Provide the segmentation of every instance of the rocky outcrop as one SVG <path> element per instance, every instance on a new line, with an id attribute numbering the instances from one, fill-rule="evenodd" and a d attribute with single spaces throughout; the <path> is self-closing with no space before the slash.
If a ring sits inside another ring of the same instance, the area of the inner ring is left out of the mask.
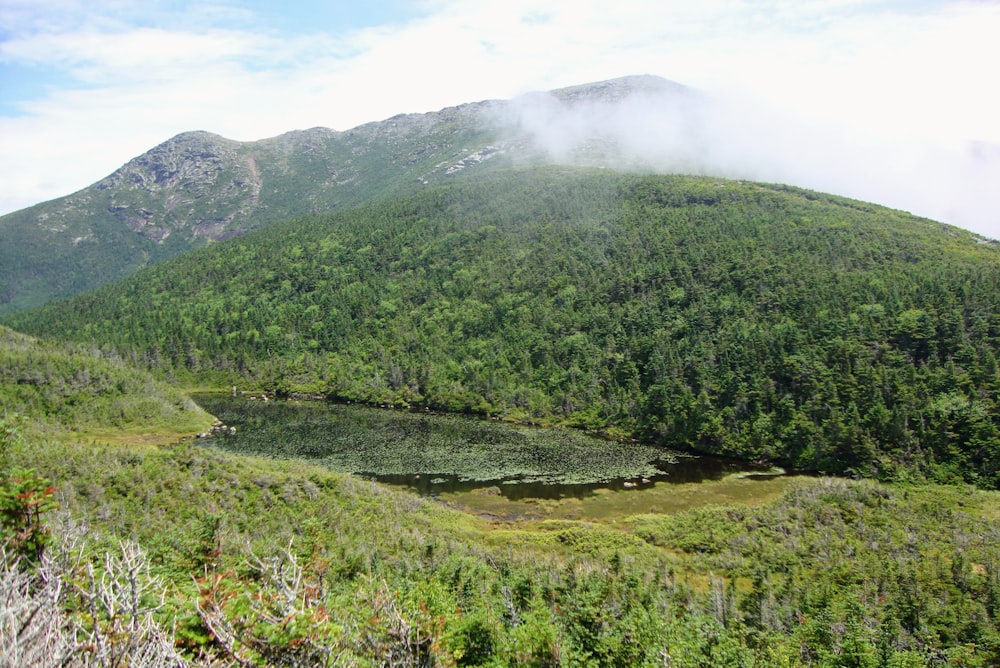
<path id="1" fill-rule="evenodd" d="M 178 234 L 189 241 L 197 238 L 220 239 L 236 220 L 237 226 L 247 227 L 257 203 L 261 185 L 260 177 L 253 155 L 245 155 L 241 144 L 206 132 L 189 132 L 177 136 L 136 158 L 96 185 L 97 190 L 107 193 L 109 212 L 129 229 L 160 244 L 173 234 Z"/>

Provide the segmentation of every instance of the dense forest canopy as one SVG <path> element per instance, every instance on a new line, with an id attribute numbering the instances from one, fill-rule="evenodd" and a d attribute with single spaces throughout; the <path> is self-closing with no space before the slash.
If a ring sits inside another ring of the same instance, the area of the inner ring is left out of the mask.
<path id="1" fill-rule="evenodd" d="M 813 470 L 1000 484 L 1000 371 L 1000 249 L 976 235 L 885 208 L 794 188 L 681 176 L 621 176 L 609 172 L 550 168 L 496 173 L 480 180 L 430 187 L 414 196 L 343 212 L 299 218 L 185 255 L 109 287 L 6 319 L 16 329 L 108 347 L 164 376 L 199 382 L 254 384 L 282 392 L 302 391 L 345 399 L 476 412 L 593 429 L 704 452 L 778 461 Z"/>

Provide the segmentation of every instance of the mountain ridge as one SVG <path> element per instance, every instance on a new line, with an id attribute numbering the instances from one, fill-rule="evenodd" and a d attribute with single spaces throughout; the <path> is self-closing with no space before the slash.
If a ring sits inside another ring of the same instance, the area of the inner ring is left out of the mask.
<path id="1" fill-rule="evenodd" d="M 348 207 L 432 183 L 518 162 L 531 163 L 570 159 L 566 154 L 552 155 L 552 147 L 542 145 L 531 105 L 543 104 L 547 115 L 557 108 L 576 109 L 587 103 L 613 108 L 635 97 L 690 95 L 689 88 L 645 74 L 508 99 L 472 102 L 425 113 L 401 114 L 341 131 L 316 126 L 246 143 L 201 130 L 180 133 L 131 160 L 110 175 L 77 192 L 0 217 L 0 313 L 21 310 L 117 280 L 137 269 L 199 246 L 298 215 Z M 599 163 L 613 156 L 606 137 L 592 145 L 577 147 L 576 156 Z"/>

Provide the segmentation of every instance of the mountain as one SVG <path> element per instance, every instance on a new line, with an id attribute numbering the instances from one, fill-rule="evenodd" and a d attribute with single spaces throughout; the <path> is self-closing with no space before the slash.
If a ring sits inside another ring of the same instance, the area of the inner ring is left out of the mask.
<path id="1" fill-rule="evenodd" d="M 863 202 L 787 187 L 697 177 L 624 175 L 598 169 L 548 167 L 494 171 L 477 179 L 448 182 L 384 202 L 282 222 L 145 269 L 121 283 L 5 319 L 20 331 L 101 345 L 160 373 L 199 383 L 254 385 L 284 393 L 307 392 L 342 399 L 477 413 L 585 428 L 680 448 L 831 472 L 857 471 L 886 478 L 909 475 L 1000 486 L 1000 247 L 972 233 Z"/>
<path id="2" fill-rule="evenodd" d="M 642 167 L 643 161 L 625 157 L 631 150 L 614 129 L 627 109 L 636 105 L 657 109 L 659 114 L 693 114 L 698 95 L 681 86 L 653 76 L 630 77 L 530 95 L 510 101 L 486 101 L 448 108 L 433 113 L 400 115 L 342 132 L 321 128 L 291 132 L 261 141 L 237 142 L 206 132 L 189 132 L 176 136 L 131 161 L 106 178 L 74 194 L 0 217 L 0 313 L 21 310 L 115 281 L 143 267 L 203 245 L 302 214 L 347 208 L 430 184 L 481 173 L 500 166 L 551 161 Z"/>

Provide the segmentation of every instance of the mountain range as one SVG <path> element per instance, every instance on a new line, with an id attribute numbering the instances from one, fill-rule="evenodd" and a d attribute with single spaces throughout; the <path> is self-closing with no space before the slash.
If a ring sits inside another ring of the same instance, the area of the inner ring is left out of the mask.
<path id="1" fill-rule="evenodd" d="M 239 142 L 206 132 L 186 132 L 170 139 L 128 162 L 114 173 L 81 191 L 0 217 L 0 313 L 18 311 L 115 281 L 141 268 L 194 248 L 298 215 L 346 208 L 416 188 L 508 166 L 554 162 L 649 169 L 654 166 L 638 147 L 642 139 L 621 134 L 622 118 L 633 108 L 653 109 L 657 118 L 672 117 L 679 126 L 690 126 L 708 102 L 695 91 L 654 76 L 636 76 L 523 96 L 514 100 L 477 102 L 423 114 L 405 114 L 340 132 L 325 128 L 294 131 L 261 141 Z M 680 152 L 671 158 L 679 169 L 691 158 Z"/>

